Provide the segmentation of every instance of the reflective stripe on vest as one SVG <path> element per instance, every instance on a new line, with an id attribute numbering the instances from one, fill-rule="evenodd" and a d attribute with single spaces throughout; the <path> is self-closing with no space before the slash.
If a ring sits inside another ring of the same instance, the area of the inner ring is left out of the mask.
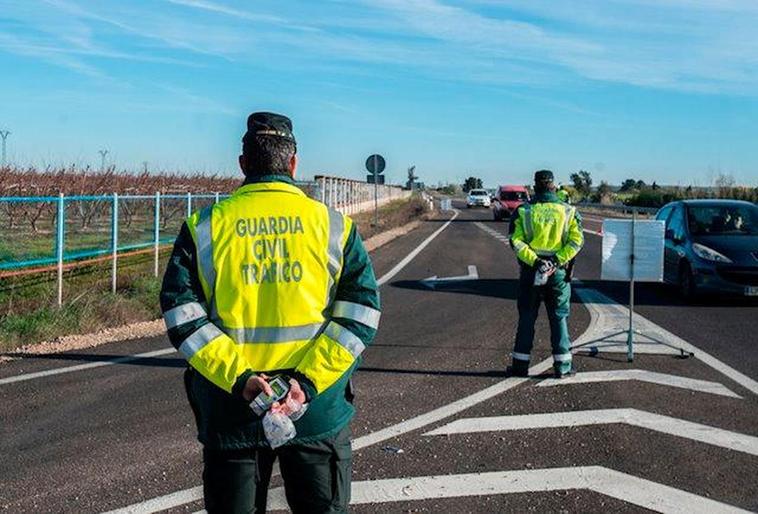
<path id="1" fill-rule="evenodd" d="M 220 336 L 224 336 L 224 333 L 211 323 L 207 323 L 194 332 L 182 342 L 178 350 L 188 361 L 205 346 Z"/>
<path id="2" fill-rule="evenodd" d="M 269 343 L 280 343 L 307 340 L 314 338 L 322 328 L 323 323 L 316 323 L 298 326 L 286 327 L 260 327 L 234 328 L 222 327 L 222 330 L 233 340 L 238 344 Z"/>
<path id="3" fill-rule="evenodd" d="M 531 207 L 529 204 L 526 204 L 523 211 L 524 213 L 523 223 L 525 236 L 525 239 L 527 243 L 531 242 L 534 236 L 533 221 Z"/>
<path id="4" fill-rule="evenodd" d="M 167 330 L 207 316 L 207 313 L 204 307 L 198 302 L 191 302 L 176 307 L 165 312 L 163 316 Z"/>
<path id="5" fill-rule="evenodd" d="M 565 217 L 562 236 L 562 245 L 564 246 L 568 243 L 570 223 L 573 213 L 573 208 L 569 206 L 565 206 Z"/>
<path id="6" fill-rule="evenodd" d="M 351 354 L 355 359 L 362 353 L 365 348 L 365 346 L 361 339 L 344 327 L 335 322 L 330 322 L 325 329 L 324 334 L 331 339 L 337 342 Z"/>
<path id="7" fill-rule="evenodd" d="M 564 354 L 553 354 L 553 358 L 555 362 L 568 362 L 572 361 L 572 355 L 571 353 L 568 353 Z"/>
<path id="8" fill-rule="evenodd" d="M 327 255 L 328 259 L 327 265 L 329 273 L 329 280 L 327 305 L 331 304 L 336 293 L 337 279 L 342 266 L 343 251 L 341 242 L 344 229 L 344 219 L 342 214 L 328 207 L 329 221 L 329 238 Z"/>
<path id="9" fill-rule="evenodd" d="M 378 328 L 381 312 L 368 306 L 351 302 L 341 301 L 337 301 L 334 305 L 332 316 L 347 319 L 361 323 L 371 328 L 376 329 Z"/>
<path id="10" fill-rule="evenodd" d="M 208 206 L 201 211 L 197 225 L 195 229 L 197 241 L 197 257 L 200 271 L 209 289 L 210 301 L 210 318 L 214 321 L 217 317 L 214 297 L 215 295 L 216 271 L 213 259 L 212 221 L 212 210 L 213 206 Z"/>

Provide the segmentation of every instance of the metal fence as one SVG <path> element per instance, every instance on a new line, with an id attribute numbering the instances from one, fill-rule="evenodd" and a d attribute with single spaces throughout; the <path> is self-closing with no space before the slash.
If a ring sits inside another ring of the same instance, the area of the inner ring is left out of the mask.
<path id="1" fill-rule="evenodd" d="M 141 254 L 153 254 L 153 274 L 158 277 L 161 249 L 173 243 L 185 219 L 195 211 L 229 196 L 217 193 L 156 194 L 152 195 L 59 196 L 55 197 L 0 197 L 0 279 L 24 275 L 55 273 L 57 277 L 57 305 L 63 305 L 64 272 L 73 268 L 111 260 L 111 291 L 116 292 L 119 258 Z M 319 176 L 314 182 L 299 182 L 298 186 L 309 195 L 344 213 L 352 214 L 367 210 L 374 205 L 374 185 L 336 177 Z M 408 197 L 411 193 L 394 186 L 379 186 L 376 190 L 377 200 L 380 205 L 396 199 Z"/>

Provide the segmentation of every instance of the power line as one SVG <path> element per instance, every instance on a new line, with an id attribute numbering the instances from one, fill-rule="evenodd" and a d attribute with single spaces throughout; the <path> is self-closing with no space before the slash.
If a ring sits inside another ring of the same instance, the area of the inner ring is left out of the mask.
<path id="1" fill-rule="evenodd" d="M 0 138 L 2 138 L 2 166 L 5 167 L 7 163 L 6 156 L 6 142 L 8 137 L 11 133 L 10 131 L 6 130 L 0 130 Z"/>

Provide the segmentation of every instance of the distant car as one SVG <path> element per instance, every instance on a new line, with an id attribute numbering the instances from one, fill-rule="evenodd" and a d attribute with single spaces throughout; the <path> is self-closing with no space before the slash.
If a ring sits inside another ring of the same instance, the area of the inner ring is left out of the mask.
<path id="1" fill-rule="evenodd" d="M 677 285 L 686 300 L 706 291 L 758 297 L 758 206 L 749 202 L 733 200 L 685 200 L 667 204 L 658 211 L 656 219 L 665 221 L 665 240 L 664 281 Z"/>
<path id="2" fill-rule="evenodd" d="M 512 213 L 522 204 L 529 201 L 530 197 L 527 188 L 523 186 L 509 185 L 504 185 L 499 187 L 495 194 L 493 204 L 493 216 L 495 221 L 509 219 Z"/>
<path id="3" fill-rule="evenodd" d="M 484 189 L 472 189 L 469 193 L 467 199 L 467 208 L 476 207 L 490 207 L 490 196 L 488 192 Z"/>

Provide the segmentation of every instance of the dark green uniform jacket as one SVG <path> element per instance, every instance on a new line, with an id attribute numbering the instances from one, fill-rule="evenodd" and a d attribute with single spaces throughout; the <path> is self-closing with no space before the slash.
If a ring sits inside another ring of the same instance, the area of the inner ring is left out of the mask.
<path id="1" fill-rule="evenodd" d="M 261 419 L 256 416 L 242 397 L 242 389 L 250 373 L 241 376 L 230 394 L 210 382 L 191 368 L 185 374 L 185 384 L 189 400 L 197 421 L 199 441 L 208 449 L 237 449 L 267 446 L 262 429 Z M 298 379 L 310 400 L 309 410 L 295 424 L 297 436 L 291 443 L 319 441 L 333 436 L 346 426 L 354 414 L 350 376 L 360 363 L 360 359 L 336 383 L 318 395 L 314 386 L 308 379 L 292 370 L 280 370 L 280 372 Z M 199 280 L 195 245 L 186 223 L 182 228 L 174 246 L 163 281 L 160 299 L 163 312 L 190 302 L 207 303 Z M 334 300 L 361 304 L 378 310 L 380 306 L 378 288 L 369 257 L 354 224 L 344 249 L 343 268 Z M 375 335 L 376 330 L 350 319 L 330 317 L 361 339 L 367 347 Z M 205 318 L 170 329 L 167 335 L 177 349 L 185 339 L 209 319 Z M 287 177 L 276 175 L 248 179 L 245 183 L 280 181 L 295 184 Z M 276 372 L 267 372 L 270 376 Z"/>

